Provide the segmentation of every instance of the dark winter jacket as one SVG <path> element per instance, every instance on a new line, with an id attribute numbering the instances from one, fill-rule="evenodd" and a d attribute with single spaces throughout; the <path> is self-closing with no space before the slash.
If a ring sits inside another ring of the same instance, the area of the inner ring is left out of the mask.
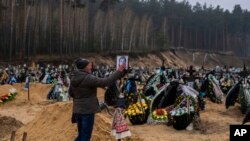
<path id="1" fill-rule="evenodd" d="M 118 78 L 122 76 L 122 72 L 117 71 L 113 73 L 113 74 L 106 78 L 100 78 L 86 72 L 82 71 L 75 71 L 70 74 L 70 82 L 69 95 L 74 98 L 73 99 L 73 113 L 76 114 L 88 114 L 95 113 L 100 111 L 99 107 L 99 103 L 97 97 L 97 87 L 102 87 L 110 85 L 114 83 Z"/>

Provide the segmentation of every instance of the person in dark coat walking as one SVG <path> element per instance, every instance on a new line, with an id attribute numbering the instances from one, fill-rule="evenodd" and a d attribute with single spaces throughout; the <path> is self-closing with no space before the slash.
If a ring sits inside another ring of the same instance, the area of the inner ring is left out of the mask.
<path id="1" fill-rule="evenodd" d="M 100 87 L 104 87 L 114 83 L 117 79 L 121 78 L 125 69 L 125 65 L 120 66 L 117 71 L 116 70 L 113 74 L 106 78 L 100 78 L 95 76 L 91 74 L 92 72 L 92 64 L 86 59 L 85 59 L 80 58 L 75 61 L 75 64 L 77 69 L 70 74 L 70 82 L 69 95 L 74 98 L 73 99 L 73 106 L 72 123 L 77 123 L 78 132 L 78 136 L 76 137 L 75 141 L 89 141 L 91 138 L 94 122 L 95 113 L 100 112 L 99 104 L 97 96 L 97 88 Z"/>

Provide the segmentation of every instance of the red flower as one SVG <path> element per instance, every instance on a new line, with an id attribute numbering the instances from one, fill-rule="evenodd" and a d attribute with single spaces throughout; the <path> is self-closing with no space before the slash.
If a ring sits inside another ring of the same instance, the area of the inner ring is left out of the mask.
<path id="1" fill-rule="evenodd" d="M 0 99 L 3 100 L 7 98 L 8 98 L 8 94 L 1 96 Z"/>
<path id="2" fill-rule="evenodd" d="M 163 109 L 157 109 L 156 112 L 157 115 L 163 115 L 164 113 Z"/>

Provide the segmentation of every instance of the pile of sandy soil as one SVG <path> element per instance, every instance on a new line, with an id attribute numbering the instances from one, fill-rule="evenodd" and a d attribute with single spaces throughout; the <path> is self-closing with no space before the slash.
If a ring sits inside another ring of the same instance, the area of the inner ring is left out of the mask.
<path id="1" fill-rule="evenodd" d="M 52 85 L 42 84 L 39 83 L 35 84 L 31 83 L 30 86 L 30 101 L 28 101 L 28 92 L 23 89 L 24 84 L 4 85 L 0 86 L 0 90 L 4 90 L 0 92 L 6 93 L 10 90 L 8 89 L 14 88 L 17 90 L 17 94 L 14 100 L 8 102 L 2 105 L 0 105 L 0 114 L 7 116 L 13 117 L 25 124 L 32 120 L 35 116 L 37 112 L 38 112 L 45 106 L 51 103 L 55 103 L 52 101 L 48 101 L 47 99 L 47 95 L 49 91 L 52 87 Z"/>
<path id="2" fill-rule="evenodd" d="M 2 140 L 3 139 L 5 135 L 10 134 L 11 134 L 12 131 L 15 131 L 23 125 L 23 123 L 19 121 L 14 118 L 5 116 L 1 116 L 0 114 L 0 140 Z"/>
<path id="3" fill-rule="evenodd" d="M 23 133 L 26 132 L 28 133 L 28 141 L 38 140 L 45 141 L 65 141 L 72 140 L 76 137 L 77 133 L 77 129 L 76 125 L 71 123 L 72 105 L 72 101 L 66 102 L 59 102 L 57 103 L 46 100 L 47 94 L 50 89 L 51 89 L 52 85 L 36 84 L 30 84 L 30 95 L 31 93 L 30 101 L 27 100 L 27 92 L 23 90 L 23 84 L 16 84 L 12 86 L 4 85 L 0 87 L 1 89 L 5 89 L 7 92 L 9 88 L 16 88 L 18 93 L 18 94 L 14 100 L 0 106 L 0 114 L 10 116 L 9 118 L 21 120 L 25 125 L 18 130 L 16 138 L 18 140 L 22 140 Z M 92 139 L 96 141 L 101 140 L 114 140 L 114 136 L 110 136 L 110 132 L 112 121 L 112 117 L 106 113 L 101 113 L 96 115 L 94 130 L 93 132 Z M 10 138 L 11 131 L 16 130 L 10 125 L 3 128 L 10 129 L 9 132 L 3 132 L 0 129 L 0 134 L 6 137 L 2 140 L 9 140 Z M 103 101 L 104 95 L 104 89 L 98 89 L 98 97 L 100 101 Z M 133 137 L 126 139 L 129 140 L 136 141 L 141 140 L 138 136 L 134 135 Z"/>
<path id="4" fill-rule="evenodd" d="M 175 141 L 178 140 L 192 141 L 221 140 L 229 140 L 229 124 L 240 124 L 244 115 L 242 115 L 239 109 L 239 104 L 234 107 L 230 107 L 230 109 L 226 110 L 224 104 L 216 104 L 211 102 L 207 100 L 206 110 L 201 113 L 202 125 L 206 128 L 206 132 L 196 131 L 189 131 L 185 130 L 179 131 L 175 130 L 173 127 L 164 125 L 155 125 L 155 126 L 146 124 L 142 125 L 131 125 L 128 120 L 130 130 L 132 133 L 132 137 L 125 140 L 135 141 L 142 140 L 149 141 L 156 140 L 163 141 L 167 139 Z M 71 101 L 66 103 L 58 103 L 50 105 L 44 108 L 43 111 L 38 114 L 35 119 L 23 127 L 19 129 L 17 135 L 17 139 L 21 139 L 23 132 L 28 132 L 28 140 L 32 141 L 33 140 L 60 141 L 64 141 L 73 140 L 77 133 L 77 129 L 75 125 L 70 122 L 72 106 Z M 112 121 L 112 117 L 106 113 L 103 112 L 96 115 L 96 117 L 92 139 L 94 141 L 99 140 L 103 141 L 110 140 L 114 140 L 114 137 L 110 136 L 111 127 Z"/>
<path id="5" fill-rule="evenodd" d="M 191 65 L 196 66 L 202 66 L 202 64 L 205 68 L 209 68 L 213 67 L 213 68 L 218 65 L 221 66 L 227 65 L 228 66 L 233 66 L 242 67 L 245 62 L 248 65 L 250 65 L 249 61 L 245 61 L 239 58 L 232 55 L 220 54 L 211 53 L 205 52 L 194 52 L 182 49 L 177 50 L 179 49 L 174 50 L 172 49 L 170 50 L 161 52 L 157 52 L 146 54 L 139 54 L 134 53 L 133 55 L 129 56 L 129 65 L 133 67 L 136 66 L 148 67 L 150 69 L 161 66 L 162 64 L 162 60 L 165 60 L 164 65 L 167 67 L 171 67 L 186 68 Z M 115 66 L 116 63 L 115 56 L 106 56 L 98 54 L 94 54 L 90 55 L 82 55 L 81 57 L 87 58 L 93 62 L 97 65 L 104 65 Z"/>
<path id="6" fill-rule="evenodd" d="M 27 132 L 28 134 L 28 140 L 31 141 L 35 140 L 38 141 L 65 141 L 74 140 L 77 134 L 77 130 L 76 125 L 71 123 L 72 105 L 71 101 L 66 103 L 58 103 L 47 106 L 43 111 L 39 113 L 35 119 L 23 127 L 18 130 L 16 139 L 21 140 L 23 132 Z M 93 133 L 92 138 L 93 141 L 104 140 L 102 141 L 114 140 L 114 137 L 110 136 L 110 131 L 112 122 L 112 118 L 108 115 L 104 113 L 101 113 L 96 115 L 95 124 Z M 138 137 L 134 135 L 133 137 L 128 140 L 137 141 L 140 139 Z"/>
<path id="7" fill-rule="evenodd" d="M 133 67 L 136 66 L 140 66 L 152 68 L 159 67 L 162 63 L 162 59 L 166 60 L 165 61 L 165 66 L 170 67 L 180 67 L 185 68 L 191 65 L 195 66 L 199 66 L 203 65 L 205 68 L 209 68 L 214 67 L 217 65 L 224 66 L 224 65 L 242 67 L 245 62 L 246 65 L 250 65 L 249 59 L 245 58 L 240 58 L 233 55 L 229 53 L 229 54 L 202 52 L 190 50 L 178 48 L 173 48 L 168 50 L 159 52 L 143 53 L 119 53 L 119 55 L 126 54 L 124 55 L 129 55 L 129 65 Z M 38 56 L 32 60 L 39 62 L 49 63 L 57 65 L 62 63 L 66 63 L 70 64 L 73 63 L 76 58 L 80 57 L 88 59 L 96 65 L 100 65 L 100 66 L 104 65 L 115 66 L 116 62 L 116 54 L 98 53 L 84 53 L 80 55 L 73 57 L 66 57 L 62 60 L 59 56 L 48 56 L 44 55 Z M 6 64 L 6 62 L 0 62 L 0 63 Z"/>
<path id="8" fill-rule="evenodd" d="M 0 88 L 0 96 L 7 94 L 11 91 L 9 90 L 15 88 L 11 85 L 2 85 Z"/>
<path id="9" fill-rule="evenodd" d="M 148 141 L 157 140 L 161 141 L 170 140 L 174 141 L 181 140 L 190 141 L 225 140 L 229 140 L 229 124 L 240 124 L 244 116 L 240 111 L 238 103 L 237 105 L 228 109 L 225 108 L 224 104 L 216 104 L 211 102 L 207 99 L 206 109 L 200 113 L 202 122 L 202 125 L 206 128 L 206 132 L 196 131 L 198 130 L 190 131 L 185 130 L 179 131 L 175 130 L 172 126 L 160 125 L 150 125 L 146 124 L 142 125 L 133 125 L 127 120 L 129 124 L 129 128 L 132 134 L 131 138 L 127 138 L 124 140 L 135 141 L 141 140 Z M 17 109 L 14 111 L 19 113 L 19 115 L 11 115 L 14 117 L 28 117 L 30 121 L 26 121 L 25 125 L 18 130 L 16 139 L 21 140 L 23 132 L 28 132 L 28 141 L 34 141 L 32 140 L 41 141 L 65 141 L 72 140 L 76 137 L 77 133 L 77 129 L 76 125 L 71 123 L 72 105 L 71 101 L 67 102 L 47 103 L 46 104 L 36 103 L 32 104 L 28 103 L 18 105 L 19 100 L 18 97 L 16 100 L 3 106 L 12 105 L 11 109 Z M 110 135 L 112 121 L 112 117 L 104 111 L 96 115 L 96 116 L 93 134 L 91 139 L 94 141 L 107 141 L 111 141 L 115 140 L 114 137 Z M 37 88 L 36 94 L 38 94 L 46 96 L 46 94 L 42 94 L 41 89 L 43 89 L 42 85 L 38 84 L 35 88 Z M 102 89 L 98 89 L 98 97 L 101 102 L 104 96 L 103 93 L 106 92 Z M 26 112 L 16 108 L 20 106 L 22 109 L 26 109 Z M 0 106 L 0 111 L 5 111 L 7 110 Z M 9 140 L 9 135 L 5 140 Z M 11 113 L 10 109 L 6 109 Z M 45 85 L 44 87 L 51 88 Z M 33 114 L 33 117 L 30 115 Z"/>
<path id="10" fill-rule="evenodd" d="M 54 85 L 50 84 L 32 83 L 30 83 L 30 92 L 29 90 L 30 96 L 30 103 L 34 104 L 39 103 L 46 101 L 47 101 L 47 95 L 49 91 L 52 87 Z M 28 91 L 24 90 L 24 84 L 22 83 L 17 83 L 19 84 L 7 85 L 9 84 L 1 85 L 0 88 L 0 94 L 5 94 L 9 93 L 9 90 L 13 88 L 16 89 L 18 94 L 17 95 L 15 99 L 14 105 L 18 104 L 25 103 L 28 101 Z M 12 105 L 13 102 L 7 102 L 9 103 L 8 106 Z"/>

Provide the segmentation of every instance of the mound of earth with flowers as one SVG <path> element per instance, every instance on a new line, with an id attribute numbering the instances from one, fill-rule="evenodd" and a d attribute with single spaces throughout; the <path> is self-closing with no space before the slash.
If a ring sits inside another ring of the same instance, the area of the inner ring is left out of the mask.
<path id="1" fill-rule="evenodd" d="M 17 140 L 21 140 L 22 138 L 22 134 L 25 132 L 29 133 L 28 134 L 28 141 L 40 140 L 53 141 L 65 141 L 74 140 L 77 134 L 77 129 L 76 125 L 71 123 L 72 103 L 73 102 L 68 102 L 64 103 L 60 102 L 48 106 L 43 109 L 37 116 L 36 118 L 18 130 L 16 138 Z M 92 136 L 92 140 L 94 141 L 98 140 L 102 141 L 110 140 L 114 140 L 114 137 L 110 135 L 112 120 L 112 118 L 107 113 L 103 112 L 96 115 L 94 128 Z M 130 138 L 125 139 L 125 141 L 127 140 L 134 141 L 138 141 L 142 140 L 136 135 L 134 135 Z"/>
<path id="2" fill-rule="evenodd" d="M 21 140 L 23 132 L 28 132 L 28 141 L 64 141 L 73 140 L 77 133 L 76 125 L 70 122 L 72 106 L 72 102 L 61 103 L 45 102 L 47 94 L 51 87 L 52 86 L 40 84 L 31 84 L 31 101 L 27 102 L 27 92 L 22 90 L 23 86 L 24 85 L 18 84 L 8 87 L 12 88 L 13 87 L 17 89 L 18 95 L 12 101 L 0 106 L 0 114 L 3 116 L 7 115 L 18 120 L 25 124 L 17 131 L 17 140 Z M 239 109 L 241 105 L 237 104 L 227 110 L 223 104 L 216 104 L 207 99 L 207 103 L 205 111 L 201 111 L 200 113 L 202 124 L 206 129 L 206 132 L 197 131 L 197 130 L 190 131 L 184 130 L 178 131 L 164 124 L 157 125 L 141 124 L 136 126 L 131 123 L 128 118 L 126 119 L 129 124 L 129 128 L 132 134 L 131 138 L 127 138 L 127 140 L 134 141 L 142 140 L 146 141 L 150 141 L 154 140 L 163 141 L 167 139 L 172 140 L 196 141 L 217 140 L 229 140 L 229 125 L 234 124 L 241 124 L 242 120 L 244 116 Z M 98 140 L 115 140 L 113 136 L 109 135 L 111 131 L 112 117 L 104 111 L 96 115 L 96 119 L 93 134 L 93 141 Z M 104 89 L 98 89 L 98 96 L 101 102 L 104 98 Z M 5 136 L 4 141 L 10 140 L 10 133 L 4 133 Z M 3 134 L 2 130 L 0 130 L 0 135 Z M 5 86 L 0 86 L 0 88 Z"/>

